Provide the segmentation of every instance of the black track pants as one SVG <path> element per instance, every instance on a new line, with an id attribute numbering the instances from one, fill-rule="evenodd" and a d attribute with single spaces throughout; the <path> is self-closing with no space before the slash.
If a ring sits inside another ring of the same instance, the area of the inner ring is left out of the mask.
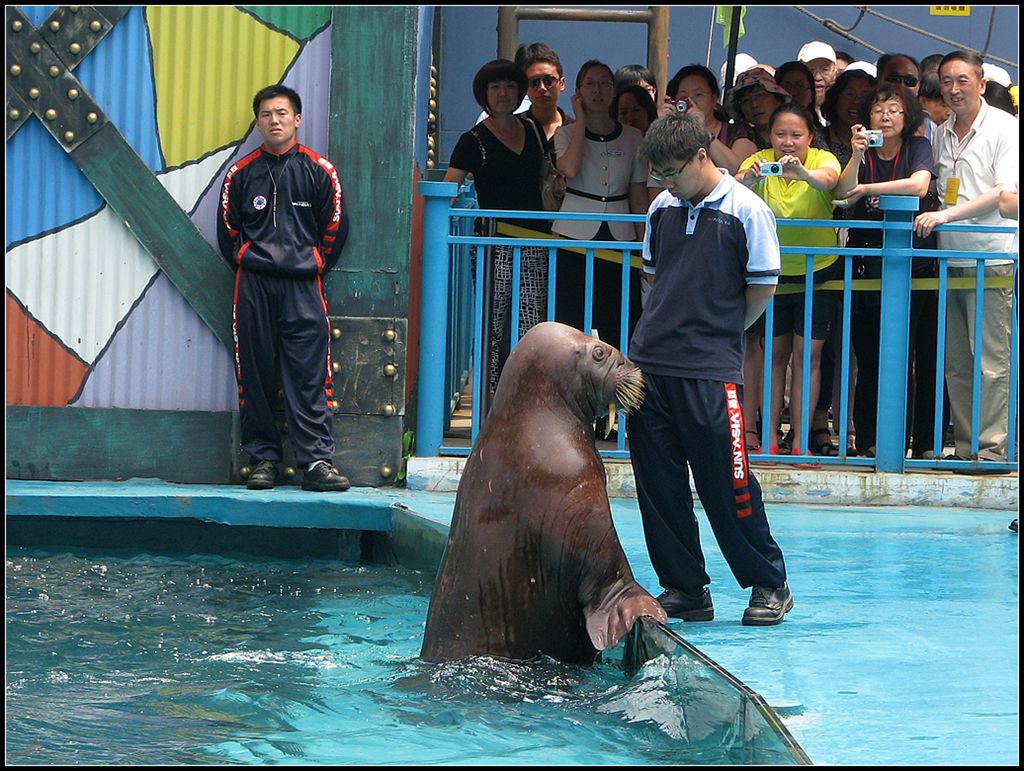
<path id="1" fill-rule="evenodd" d="M 332 460 L 334 452 L 332 399 L 333 395 L 330 354 L 330 330 L 320 277 L 314 276 L 293 276 L 238 269 L 236 277 L 234 307 L 234 335 L 239 396 L 241 447 L 255 459 L 282 461 L 281 439 L 275 423 L 274 406 L 277 400 L 278 365 L 296 463 L 303 465 L 319 460 Z"/>
<path id="2" fill-rule="evenodd" d="M 640 510 L 650 557 L 662 586 L 696 594 L 710 583 L 700 542 L 687 465 L 692 470 L 695 487 L 725 559 L 741 587 L 757 585 L 779 587 L 787 580 L 783 554 L 771 535 L 763 504 L 759 485 L 749 468 L 745 446 L 742 413 L 742 388 L 728 383 L 654 375 L 644 372 L 646 400 L 628 422 L 629 442 Z"/>

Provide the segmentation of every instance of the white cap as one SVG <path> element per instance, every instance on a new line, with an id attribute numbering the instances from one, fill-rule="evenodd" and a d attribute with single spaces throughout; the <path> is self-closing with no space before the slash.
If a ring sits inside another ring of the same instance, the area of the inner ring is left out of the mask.
<path id="1" fill-rule="evenodd" d="M 836 62 L 836 55 L 834 49 L 826 43 L 819 41 L 812 41 L 805 44 L 800 50 L 797 56 L 797 60 L 804 63 L 821 58 L 826 59 L 834 63 Z"/>
<path id="2" fill-rule="evenodd" d="M 757 61 L 749 55 L 744 53 L 739 53 L 736 55 L 733 76 L 733 83 L 728 85 L 730 86 L 734 84 L 737 76 L 741 73 L 757 65 Z M 719 80 L 722 85 L 722 90 L 728 90 L 724 84 L 728 62 L 727 60 L 721 67 Z"/>
<path id="3" fill-rule="evenodd" d="M 845 71 L 855 71 L 859 70 L 869 74 L 872 78 L 877 78 L 877 69 L 875 64 L 864 61 L 856 61 L 846 66 Z"/>
<path id="4" fill-rule="evenodd" d="M 986 80 L 990 80 L 1007 88 L 1011 86 L 1012 82 L 1008 71 L 1001 67 L 987 62 L 983 64 L 984 75 Z"/>

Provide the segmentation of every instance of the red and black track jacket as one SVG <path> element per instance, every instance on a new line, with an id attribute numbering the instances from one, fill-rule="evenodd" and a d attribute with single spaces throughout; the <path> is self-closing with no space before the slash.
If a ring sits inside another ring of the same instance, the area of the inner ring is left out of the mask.
<path id="1" fill-rule="evenodd" d="M 348 233 L 348 217 L 343 205 L 342 185 L 334 165 L 305 146 L 297 144 L 280 156 L 270 153 L 262 146 L 237 162 L 228 170 L 222 187 L 220 214 L 218 218 L 218 243 L 222 255 L 234 268 L 297 275 L 323 275 L 336 263 Z"/>

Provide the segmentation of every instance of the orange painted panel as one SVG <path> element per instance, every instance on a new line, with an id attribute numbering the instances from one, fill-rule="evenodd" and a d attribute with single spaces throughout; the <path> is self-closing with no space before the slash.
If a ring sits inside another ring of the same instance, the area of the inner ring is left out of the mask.
<path id="1" fill-rule="evenodd" d="M 22 306 L 7 293 L 6 298 L 6 405 L 65 406 L 78 391 L 88 370 L 87 366 L 64 348 L 23 311 Z"/>

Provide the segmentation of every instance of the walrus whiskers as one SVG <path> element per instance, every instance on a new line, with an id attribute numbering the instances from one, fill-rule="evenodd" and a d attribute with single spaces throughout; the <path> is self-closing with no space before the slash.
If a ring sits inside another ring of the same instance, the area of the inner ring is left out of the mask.
<path id="1" fill-rule="evenodd" d="M 627 414 L 634 412 L 640 406 L 644 399 L 644 384 L 642 372 L 638 369 L 632 369 L 622 376 L 616 386 L 615 392 L 617 401 L 626 410 Z"/>

